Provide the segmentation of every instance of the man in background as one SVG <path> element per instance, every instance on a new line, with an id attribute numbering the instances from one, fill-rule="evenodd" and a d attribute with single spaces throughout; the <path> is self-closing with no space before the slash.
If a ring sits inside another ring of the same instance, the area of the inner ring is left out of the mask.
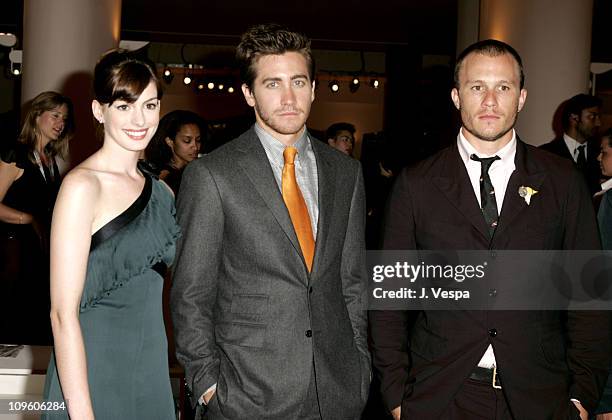
<path id="1" fill-rule="evenodd" d="M 599 153 L 599 145 L 596 138 L 601 125 L 600 116 L 600 111 L 602 103 L 599 98 L 585 94 L 578 94 L 567 100 L 562 113 L 563 135 L 541 146 L 541 148 L 573 161 L 575 165 L 583 174 L 592 195 L 601 190 L 601 172 L 597 157 Z"/>
<path id="2" fill-rule="evenodd" d="M 349 156 L 352 156 L 355 140 L 354 134 L 356 130 L 353 124 L 343 122 L 339 122 L 331 125 L 326 131 L 327 143 L 335 149 Z"/>

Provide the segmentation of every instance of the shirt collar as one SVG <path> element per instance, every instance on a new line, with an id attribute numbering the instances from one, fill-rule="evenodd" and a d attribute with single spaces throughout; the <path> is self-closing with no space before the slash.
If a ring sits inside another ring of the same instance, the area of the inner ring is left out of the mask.
<path id="1" fill-rule="evenodd" d="M 607 191 L 607 190 L 612 188 L 612 177 L 601 184 L 602 191 Z"/>
<path id="2" fill-rule="evenodd" d="M 254 128 L 257 135 L 265 149 L 271 151 L 275 156 L 280 157 L 279 161 L 284 163 L 283 153 L 286 147 L 283 143 L 278 140 L 266 131 L 257 123 L 255 123 Z M 293 145 L 297 150 L 297 161 L 301 157 L 305 158 L 307 149 L 310 144 L 306 128 L 304 127 L 301 135 Z"/>
<path id="3" fill-rule="evenodd" d="M 564 132 L 563 137 L 565 143 L 573 157 L 575 155 L 577 148 L 583 145 L 586 145 L 586 142 L 581 144 L 582 143 L 580 143 L 570 136 Z M 585 151 L 586 153 L 586 148 Z"/>
<path id="4" fill-rule="evenodd" d="M 514 162 L 516 153 L 516 134 L 514 129 L 512 129 L 512 138 L 504 147 L 492 155 L 484 155 L 476 151 L 476 150 L 464 136 L 461 128 L 457 138 L 457 142 L 459 153 L 463 161 L 466 166 L 470 164 L 470 162 L 480 165 L 480 163 L 470 159 L 471 154 L 475 154 L 479 157 L 487 157 L 496 156 L 500 157 L 500 160 L 493 162 L 492 166 L 509 165 L 514 166 Z"/>

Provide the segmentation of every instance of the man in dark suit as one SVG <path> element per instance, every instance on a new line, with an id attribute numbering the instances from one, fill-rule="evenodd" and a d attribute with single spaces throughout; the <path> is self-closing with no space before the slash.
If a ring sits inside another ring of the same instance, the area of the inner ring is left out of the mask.
<path id="1" fill-rule="evenodd" d="M 309 136 L 305 124 L 314 96 L 314 66 L 308 38 L 276 25 L 257 25 L 244 34 L 237 51 L 246 102 L 255 109 L 256 125 L 235 140 L 186 167 L 177 205 L 182 234 L 178 247 L 171 301 L 178 358 L 185 368 L 186 379 L 196 401 L 207 405 L 210 419 L 358 419 L 366 401 L 371 375 L 366 336 L 366 314 L 359 299 L 365 286 L 364 237 L 364 187 L 359 163 Z"/>
<path id="2" fill-rule="evenodd" d="M 455 144 L 401 174 L 393 188 L 384 233 L 384 249 L 464 250 L 599 249 L 596 222 L 586 186 L 580 175 L 567 161 L 521 142 L 513 129 L 518 114 L 526 100 L 521 59 L 511 46 L 496 40 L 485 40 L 470 46 L 458 57 L 451 97 L 461 115 L 462 125 Z M 592 311 L 580 312 L 558 311 L 424 311 L 418 313 L 403 311 L 371 311 L 370 322 L 374 365 L 380 375 L 383 398 L 395 419 L 549 419 L 586 418 L 596 405 L 607 374 L 610 343 L 608 315 Z"/>
<path id="3" fill-rule="evenodd" d="M 601 125 L 600 116 L 600 110 L 602 103 L 599 98 L 585 94 L 578 94 L 569 99 L 563 107 L 562 119 L 564 134 L 550 142 L 541 146 L 541 148 L 573 161 L 576 166 L 584 175 L 592 195 L 601 190 L 601 172 L 597 157 L 599 153 L 599 146 L 596 137 Z"/>

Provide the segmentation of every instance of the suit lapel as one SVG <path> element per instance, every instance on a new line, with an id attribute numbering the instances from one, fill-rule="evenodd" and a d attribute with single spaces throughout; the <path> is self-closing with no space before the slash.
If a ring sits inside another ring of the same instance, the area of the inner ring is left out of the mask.
<path id="1" fill-rule="evenodd" d="M 489 240 L 489 232 L 484 219 L 482 211 L 480 208 L 467 172 L 455 144 L 455 145 L 448 149 L 442 161 L 442 168 L 440 176 L 435 177 L 431 180 L 435 185 L 467 220 L 476 228 L 487 241 Z"/>
<path id="2" fill-rule="evenodd" d="M 326 241 L 329 236 L 332 212 L 334 207 L 336 182 L 336 168 L 328 158 L 327 154 L 324 152 L 323 147 L 327 147 L 322 143 L 310 137 L 317 165 L 318 185 L 318 200 L 319 216 L 317 226 L 317 235 L 315 245 L 315 252 L 312 272 L 313 274 L 321 263 L 322 256 Z"/>
<path id="3" fill-rule="evenodd" d="M 239 165 L 249 179 L 254 188 L 261 197 L 279 224 L 297 252 L 303 260 L 301 249 L 292 223 L 288 212 L 264 149 L 252 128 L 243 139 L 242 144 L 239 145 L 238 150 L 240 154 L 238 161 Z"/>
<path id="4" fill-rule="evenodd" d="M 593 141 L 593 139 L 590 139 L 587 143 L 587 161 L 593 164 L 593 162 L 597 165 L 599 165 L 597 158 L 600 152 L 600 148 L 599 144 Z"/>
<path id="5" fill-rule="evenodd" d="M 560 155 L 573 160 L 574 159 L 571 152 L 570 151 L 567 146 L 563 137 L 562 135 L 561 137 L 556 140 L 557 142 L 557 149 L 560 153 Z"/>
<path id="6" fill-rule="evenodd" d="M 515 160 L 515 170 L 509 180 L 506 190 L 499 221 L 495 236 L 501 235 L 512 223 L 528 206 L 524 198 L 520 196 L 518 191 L 521 186 L 530 187 L 539 192 L 545 177 L 545 173 L 539 171 L 531 165 L 528 154 L 527 148 L 523 142 L 517 139 L 517 146 Z"/>

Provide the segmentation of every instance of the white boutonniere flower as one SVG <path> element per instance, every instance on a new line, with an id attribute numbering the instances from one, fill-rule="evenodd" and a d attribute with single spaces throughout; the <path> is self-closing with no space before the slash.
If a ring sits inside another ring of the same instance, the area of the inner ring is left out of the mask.
<path id="1" fill-rule="evenodd" d="M 530 187 L 522 186 L 518 188 L 518 193 L 520 197 L 524 198 L 525 201 L 527 205 L 529 205 L 531 200 L 532 196 L 538 193 L 538 191 Z"/>

